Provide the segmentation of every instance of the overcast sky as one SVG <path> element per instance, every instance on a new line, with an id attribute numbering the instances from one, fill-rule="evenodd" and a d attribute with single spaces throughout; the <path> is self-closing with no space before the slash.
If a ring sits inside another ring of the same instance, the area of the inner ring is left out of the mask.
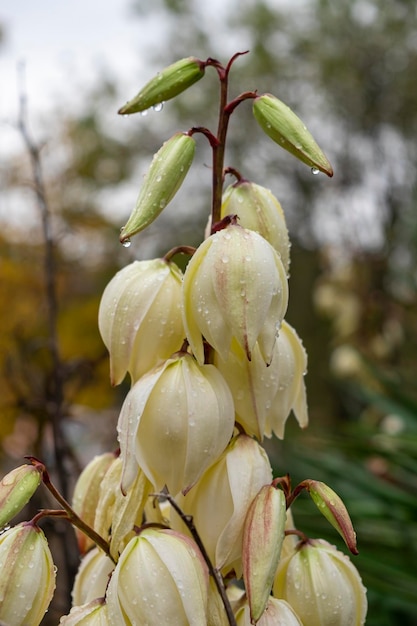
<path id="1" fill-rule="evenodd" d="M 8 0 L 0 5 L 0 23 L 4 29 L 4 39 L 0 51 L 0 144 L 5 144 L 8 127 L 16 119 L 18 98 L 17 64 L 25 62 L 25 87 L 30 105 L 31 118 L 35 120 L 39 114 L 45 114 L 49 108 L 58 102 L 68 102 L 71 106 L 76 105 L 78 88 L 82 88 L 93 82 L 100 71 L 108 70 L 119 78 L 121 83 L 131 81 L 134 75 L 136 85 L 138 72 L 145 71 L 141 51 L 151 39 L 151 28 L 132 15 L 130 0 L 76 0 L 57 2 L 53 0 Z"/>

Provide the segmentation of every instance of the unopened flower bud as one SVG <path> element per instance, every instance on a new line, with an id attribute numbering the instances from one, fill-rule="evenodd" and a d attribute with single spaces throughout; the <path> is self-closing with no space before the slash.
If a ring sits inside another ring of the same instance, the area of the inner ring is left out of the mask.
<path id="1" fill-rule="evenodd" d="M 107 606 L 104 598 L 99 597 L 83 605 L 73 607 L 68 615 L 61 617 L 59 624 L 66 626 L 111 626 L 111 622 L 109 620 Z"/>
<path id="2" fill-rule="evenodd" d="M 121 383 L 128 371 L 133 382 L 168 358 L 181 347 L 185 335 L 181 312 L 182 274 L 179 268 L 172 262 L 166 262 L 163 258 L 144 261 L 135 261 L 116 273 L 103 292 L 99 310 L 99 329 L 104 343 L 109 351 L 110 357 L 110 375 L 113 386 Z"/>
<path id="3" fill-rule="evenodd" d="M 280 561 L 274 583 L 273 592 L 274 597 L 285 599 L 297 613 L 303 623 L 309 626 L 362 626 L 365 622 L 367 607 L 366 590 L 363 585 L 358 572 L 348 557 L 324 540 L 309 540 L 300 544 L 294 554 Z"/>
<path id="4" fill-rule="evenodd" d="M 0 529 L 17 515 L 24 507 L 38 488 L 41 478 L 41 469 L 33 465 L 25 464 L 14 469 L 4 476 L 0 483 Z"/>
<path id="5" fill-rule="evenodd" d="M 265 435 L 270 437 L 274 433 L 278 438 L 283 439 L 286 420 L 292 410 L 300 426 L 304 429 L 308 424 L 308 415 L 306 393 L 304 378 L 307 370 L 307 355 L 302 343 L 296 332 L 287 322 L 283 321 L 276 343 L 275 349 L 278 354 L 279 371 L 278 378 L 278 388 L 270 409 L 267 413 L 265 424 Z"/>
<path id="6" fill-rule="evenodd" d="M 243 179 L 228 187 L 223 193 L 221 211 L 222 218 L 228 215 L 237 215 L 239 219 L 239 225 L 244 228 L 258 232 L 262 236 L 272 245 L 279 255 L 287 273 L 289 269 L 289 261 L 290 245 L 288 231 L 286 225 L 284 213 L 280 204 L 269 189 Z"/>
<path id="7" fill-rule="evenodd" d="M 135 206 L 126 224 L 121 230 L 120 241 L 123 243 L 129 240 L 132 236 L 141 231 L 154 221 L 175 195 L 182 183 L 192 163 L 195 151 L 195 141 L 193 137 L 184 133 L 177 133 L 166 141 L 154 156 L 149 169 L 145 177 Z"/>
<path id="8" fill-rule="evenodd" d="M 323 172 L 329 176 L 333 176 L 333 170 L 331 164 L 301 120 L 290 108 L 277 98 L 270 94 L 264 94 L 254 99 L 253 106 L 253 113 L 260 126 L 269 137 L 300 160 L 308 165 L 312 168 Z"/>
<path id="9" fill-rule="evenodd" d="M 251 621 L 256 624 L 264 612 L 270 595 L 279 560 L 284 536 L 284 530 L 286 518 L 286 502 L 284 492 L 271 485 L 265 485 L 260 490 L 249 508 L 244 524 L 242 556 L 244 582 L 250 608 Z"/>
<path id="10" fill-rule="evenodd" d="M 85 523 L 94 528 L 94 522 L 98 503 L 100 495 L 100 486 L 104 476 L 110 465 L 114 462 L 116 457 L 114 453 L 104 453 L 93 458 L 83 470 L 79 476 L 75 486 L 72 501 L 72 507 L 77 514 Z M 80 530 L 75 529 L 79 548 L 81 554 L 85 554 L 95 543 Z"/>
<path id="11" fill-rule="evenodd" d="M 97 598 L 104 597 L 111 573 L 114 569 L 115 565 L 113 561 L 98 548 L 93 548 L 83 557 L 80 564 L 76 575 L 72 592 L 72 600 L 73 606 L 81 606 Z"/>
<path id="12" fill-rule="evenodd" d="M 256 232 L 245 229 L 238 225 L 232 224 L 212 235 L 202 243 L 188 264 L 184 277 L 184 323 L 189 343 L 198 361 L 204 363 L 203 336 L 223 360 L 227 360 L 233 336 L 241 346 L 250 360 L 256 340 L 266 363 L 270 363 L 278 329 L 285 314 L 288 302 L 288 285 L 285 270 L 279 255 L 269 243 Z"/>
<path id="13" fill-rule="evenodd" d="M 174 531 L 148 528 L 131 540 L 121 555 L 110 581 L 106 597 L 109 611 L 110 623 L 119 626 L 134 624 L 146 624 L 150 626 L 161 626 L 161 624 L 171 624 L 177 626 L 200 626 L 207 623 L 208 572 L 202 556 L 196 544 L 189 538 Z"/>
<path id="14" fill-rule="evenodd" d="M 145 85 L 135 97 L 124 105 L 118 112 L 122 115 L 145 111 L 151 107 L 162 103 L 173 98 L 190 87 L 204 76 L 205 70 L 205 63 L 194 57 L 189 57 L 177 61 L 160 72 Z"/>
<path id="15" fill-rule="evenodd" d="M 238 578 L 242 571 L 242 550 L 243 528 L 248 510 L 253 500 L 263 485 L 271 483 L 272 472 L 268 458 L 263 448 L 253 439 L 245 435 L 238 435 L 231 442 L 219 460 L 208 469 L 188 494 L 177 498 L 178 504 L 185 513 L 191 515 L 213 565 L 225 574 L 235 569 Z M 176 528 L 184 530 L 183 522 L 173 517 L 172 522 Z"/>
<path id="16" fill-rule="evenodd" d="M 269 597 L 266 608 L 259 620 L 251 621 L 249 605 L 242 606 L 236 614 L 236 620 L 237 626 L 251 626 L 256 623 L 259 626 L 303 626 L 301 621 L 291 606 L 286 601 L 272 597 Z M 305 624 L 305 626 L 309 626 L 309 624 Z"/>
<path id="17" fill-rule="evenodd" d="M 348 512 L 342 500 L 329 486 L 322 482 L 314 480 L 306 480 L 304 482 L 312 499 L 320 511 L 324 516 L 341 535 L 350 551 L 354 554 L 358 554 L 356 543 L 356 535 Z"/>
<path id="18" fill-rule="evenodd" d="M 41 529 L 30 522 L 25 522 L 3 532 L 0 536 L 0 621 L 10 626 L 38 626 L 47 610 L 55 589 L 55 569 L 47 541 Z"/>
<path id="19" fill-rule="evenodd" d="M 234 406 L 230 391 L 222 376 L 213 365 L 199 365 L 189 353 L 179 353 L 160 367 L 140 379 L 129 392 L 122 407 L 118 423 L 119 439 L 124 468 L 122 484 L 123 490 L 127 490 L 139 466 L 158 491 L 166 485 L 172 495 L 188 491 L 203 473 L 223 452 L 232 434 L 234 425 Z"/>

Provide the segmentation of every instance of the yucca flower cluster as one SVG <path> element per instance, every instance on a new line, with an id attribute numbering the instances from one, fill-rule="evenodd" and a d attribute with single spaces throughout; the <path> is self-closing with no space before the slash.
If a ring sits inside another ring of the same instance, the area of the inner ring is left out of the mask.
<path id="1" fill-rule="evenodd" d="M 299 118 L 275 96 L 247 91 L 229 102 L 227 93 L 229 72 L 239 53 L 225 67 L 216 60 L 181 59 L 150 81 L 119 113 L 129 114 L 155 107 L 184 91 L 204 76 L 206 68 L 213 67 L 219 75 L 221 106 L 217 135 L 202 126 L 173 136 L 155 155 L 133 211 L 119 237 L 124 244 L 153 221 L 175 195 L 191 165 L 195 149 L 194 133 L 202 133 L 209 141 L 213 156 L 213 200 L 208 232 L 197 250 L 183 246 L 170 251 L 163 258 L 132 262 L 117 273 L 103 292 L 99 313 L 99 329 L 110 356 L 110 379 L 115 386 L 129 375 L 132 385 L 122 405 L 118 422 L 119 451 L 101 454 L 89 463 L 78 479 L 71 506 L 57 496 L 44 466 L 36 461 L 18 470 L 31 477 L 26 501 L 42 479 L 59 501 L 76 529 L 82 559 L 73 589 L 73 609 L 59 622 L 66 625 L 157 626 L 252 625 L 359 626 L 365 622 L 367 598 L 358 573 L 349 558 L 321 539 L 309 539 L 295 527 L 290 506 L 303 488 L 356 554 L 355 534 L 342 500 L 325 484 L 308 479 L 292 490 L 288 477 L 273 477 L 270 461 L 262 445 L 264 437 L 284 437 L 285 424 L 292 411 L 303 429 L 308 422 L 305 382 L 307 355 L 298 334 L 285 319 L 289 298 L 288 279 L 291 247 L 282 207 L 271 191 L 224 167 L 224 151 L 229 117 L 241 102 L 252 99 L 254 116 L 267 135 L 312 168 L 332 176 L 331 165 Z M 44 601 L 29 620 L 20 610 L 14 619 L 4 598 L 0 596 L 0 619 L 13 626 L 38 624 L 51 596 L 51 568 L 44 567 Z M 15 549 L 14 528 L 1 534 L 2 580 L 11 572 L 17 577 L 20 555 L 27 547 Z M 2 500 L 9 503 L 4 522 L 11 518 L 10 501 L 16 502 L 21 474 L 3 484 L 14 483 Z M 184 273 L 173 260 L 179 253 L 189 256 Z M 225 174 L 234 174 L 236 181 L 223 190 Z M 32 556 L 50 563 L 39 548 Z M 7 589 L 17 602 L 20 585 L 14 589 Z"/>

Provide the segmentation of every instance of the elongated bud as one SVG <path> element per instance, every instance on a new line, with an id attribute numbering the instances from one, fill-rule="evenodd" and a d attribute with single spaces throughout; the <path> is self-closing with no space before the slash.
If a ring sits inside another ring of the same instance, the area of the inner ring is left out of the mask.
<path id="1" fill-rule="evenodd" d="M 284 530 L 286 518 L 286 504 L 284 492 L 271 485 L 265 485 L 259 492 L 252 503 L 246 516 L 243 534 L 242 560 L 243 566 L 243 578 L 250 608 L 251 622 L 256 623 L 262 615 L 268 602 L 279 560 L 284 536 Z"/>
<path id="2" fill-rule="evenodd" d="M 88 603 L 80 606 L 74 606 L 68 615 L 61 617 L 59 624 L 66 626 L 111 626 L 108 616 L 107 606 L 104 598 L 100 597 L 95 599 Z"/>
<path id="3" fill-rule="evenodd" d="M 0 529 L 11 520 L 20 512 L 30 499 L 40 484 L 41 476 L 41 469 L 32 465 L 25 464 L 13 470 L 4 476 L 0 484 Z"/>
<path id="4" fill-rule="evenodd" d="M 270 94 L 263 94 L 255 99 L 253 105 L 253 112 L 256 119 L 263 130 L 270 138 L 300 160 L 308 165 L 313 169 L 321 171 L 329 176 L 333 176 L 333 170 L 329 161 L 304 124 L 290 108 L 277 98 Z"/>
<path id="5" fill-rule="evenodd" d="M 38 626 L 47 610 L 55 589 L 55 569 L 47 541 L 41 529 L 31 522 L 24 522 L 0 534 L 0 561 L 1 565 L 0 588 L 0 621 L 11 626 Z"/>
<path id="6" fill-rule="evenodd" d="M 341 498 L 328 486 L 322 482 L 314 480 L 306 480 L 304 483 L 313 501 L 324 516 L 339 533 L 341 535 L 350 551 L 354 554 L 358 554 L 356 543 L 356 535 L 348 512 Z"/>
<path id="7" fill-rule="evenodd" d="M 187 89 L 204 76 L 205 70 L 205 63 L 194 57 L 189 57 L 177 61 L 160 72 L 146 84 L 134 98 L 121 107 L 118 113 L 124 115 L 144 111 L 155 105 L 159 105 L 166 101 L 171 99 Z"/>
<path id="8" fill-rule="evenodd" d="M 75 486 L 72 501 L 72 506 L 74 510 L 85 523 L 94 528 L 94 522 L 100 494 L 100 486 L 104 476 L 110 465 L 114 462 L 116 458 L 114 453 L 105 453 L 93 458 L 83 470 L 79 476 Z M 94 542 L 83 533 L 75 528 L 78 544 L 81 554 L 83 554 L 94 545 Z"/>
<path id="9" fill-rule="evenodd" d="M 129 542 L 122 554 L 111 578 L 106 596 L 111 624 L 121 626 L 135 624 L 147 624 L 151 626 L 159 626 L 163 624 L 201 626 L 207 622 L 208 571 L 202 556 L 195 542 L 185 536 L 171 530 L 147 528 Z"/>
<path id="10" fill-rule="evenodd" d="M 287 273 L 289 268 L 289 262 L 290 242 L 284 214 L 281 205 L 269 189 L 246 180 L 242 180 L 226 188 L 222 196 L 221 217 L 228 215 L 237 215 L 239 219 L 239 225 L 247 229 L 256 231 L 268 241 L 278 253 Z"/>
<path id="11" fill-rule="evenodd" d="M 177 133 L 166 141 L 154 156 L 152 162 L 143 182 L 135 207 L 130 216 L 128 221 L 121 231 L 120 239 L 122 243 L 127 241 L 134 235 L 144 229 L 153 222 L 172 199 L 180 187 L 192 163 L 195 151 L 195 140 L 189 135 L 182 133 Z"/>
<path id="12" fill-rule="evenodd" d="M 363 585 L 358 572 L 347 556 L 325 541 L 318 539 L 300 543 L 294 554 L 285 559 L 280 561 L 274 583 L 273 596 L 286 600 L 299 616 L 303 624 L 310 626 L 362 626 L 365 622 L 367 607 L 366 590 Z"/>

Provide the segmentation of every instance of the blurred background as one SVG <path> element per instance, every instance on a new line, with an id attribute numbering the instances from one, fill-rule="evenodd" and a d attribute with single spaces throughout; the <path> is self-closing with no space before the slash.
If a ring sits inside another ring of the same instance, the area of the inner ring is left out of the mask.
<path id="1" fill-rule="evenodd" d="M 252 118 L 250 104 L 242 103 L 231 122 L 226 162 L 255 182 L 271 189 L 283 205 L 292 240 L 289 322 L 297 329 L 309 354 L 307 385 L 311 426 L 303 433 L 290 417 L 285 440 L 265 442 L 277 475 L 290 473 L 294 484 L 307 477 L 326 481 L 345 501 L 357 530 L 360 555 L 353 559 L 368 589 L 370 626 L 417 625 L 417 385 L 417 263 L 417 7 L 413 0 L 297 0 L 246 0 L 204 3 L 199 0 L 123 0 L 75 2 L 58 8 L 46 0 L 35 4 L 22 0 L 0 10 L 0 461 L 2 474 L 21 463 L 25 453 L 44 459 L 61 490 L 70 498 L 74 477 L 93 455 L 116 447 L 115 423 L 129 383 L 113 389 L 109 383 L 108 358 L 97 329 L 98 304 L 104 287 L 117 270 L 133 260 L 159 256 L 177 244 L 199 245 L 210 205 L 210 155 L 205 140 L 197 140 L 197 159 L 181 191 L 155 223 L 124 249 L 118 242 L 118 232 L 130 213 L 152 154 L 175 132 L 199 124 L 215 130 L 218 90 L 216 72 L 207 70 L 205 79 L 157 112 L 121 118 L 116 110 L 161 68 L 184 56 L 215 57 L 224 63 L 237 51 L 251 51 L 235 62 L 231 80 L 231 97 L 247 90 L 269 91 L 287 103 L 305 122 L 333 164 L 335 177 L 316 176 L 264 136 Z M 45 521 L 44 527 L 60 560 L 57 596 L 43 624 L 55 624 L 68 609 L 70 581 L 78 562 L 73 540 L 59 523 Z M 306 497 L 293 505 L 297 526 L 311 536 L 323 537 L 344 549 L 334 531 Z M 49 501 L 41 490 L 31 504 L 32 513 Z"/>

